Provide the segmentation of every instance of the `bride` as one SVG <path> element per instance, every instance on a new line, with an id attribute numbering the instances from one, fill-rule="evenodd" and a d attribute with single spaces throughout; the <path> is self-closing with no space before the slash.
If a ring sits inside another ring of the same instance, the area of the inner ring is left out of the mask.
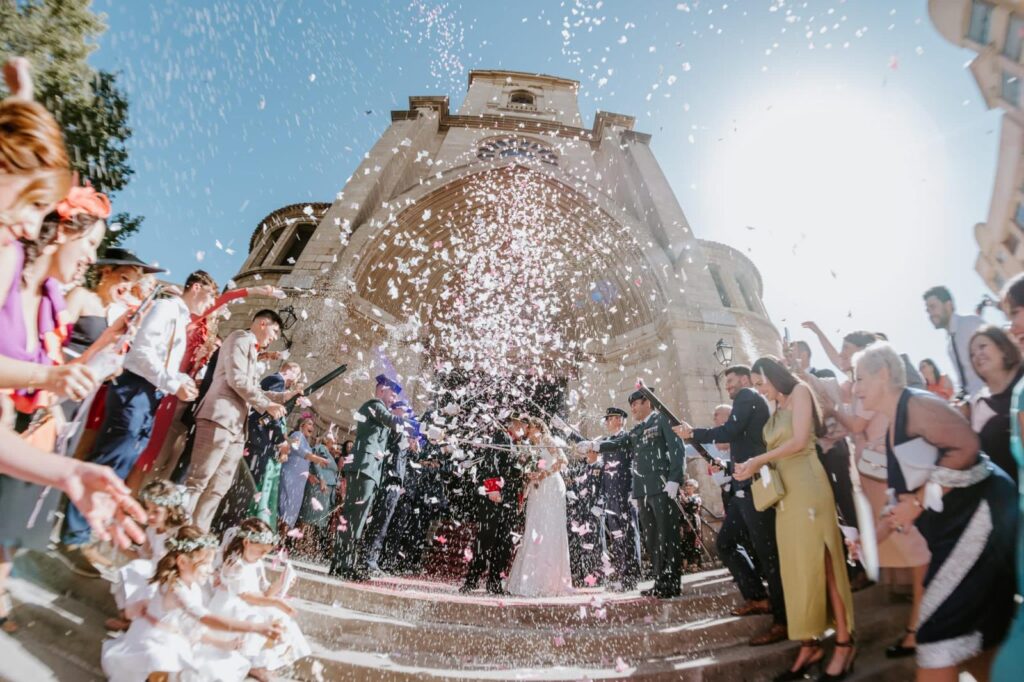
<path id="1" fill-rule="evenodd" d="M 572 592 L 572 584 L 567 532 L 566 501 L 566 487 L 560 471 L 567 461 L 559 442 L 552 437 L 546 425 L 539 419 L 531 417 L 527 421 L 526 434 L 530 445 L 550 447 L 534 450 L 539 453 L 537 470 L 528 474 L 525 503 L 526 507 L 525 530 L 508 578 L 506 590 L 511 595 L 530 597 L 545 597 L 565 595 Z"/>

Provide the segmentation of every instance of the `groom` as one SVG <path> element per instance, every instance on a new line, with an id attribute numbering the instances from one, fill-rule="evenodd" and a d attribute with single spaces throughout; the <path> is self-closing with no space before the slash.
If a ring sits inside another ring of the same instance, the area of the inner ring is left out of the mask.
<path id="1" fill-rule="evenodd" d="M 486 590 L 489 594 L 504 595 L 501 580 L 510 563 L 513 549 L 512 534 L 518 514 L 519 497 L 523 487 L 523 472 L 516 453 L 512 451 L 512 446 L 525 438 L 526 419 L 521 415 L 516 414 L 509 418 L 508 428 L 497 428 L 491 442 L 498 447 L 486 451 L 479 466 L 478 475 L 481 491 L 477 515 L 479 526 L 473 555 L 461 593 L 468 593 L 474 591 L 482 575 L 487 572 Z"/>

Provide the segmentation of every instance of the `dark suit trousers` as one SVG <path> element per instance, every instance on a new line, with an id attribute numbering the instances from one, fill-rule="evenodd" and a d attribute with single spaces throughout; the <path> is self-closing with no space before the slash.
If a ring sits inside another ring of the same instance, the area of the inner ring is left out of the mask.
<path id="1" fill-rule="evenodd" d="M 366 555 L 366 561 L 368 565 L 379 568 L 379 564 L 387 536 L 392 527 L 392 520 L 402 492 L 400 484 L 392 484 L 379 489 L 374 500 L 372 512 L 365 535 Z"/>
<path id="2" fill-rule="evenodd" d="M 88 457 L 88 461 L 111 467 L 120 478 L 126 478 L 149 441 L 154 420 L 154 415 L 163 394 L 147 381 L 134 373 L 126 371 L 108 389 L 106 396 L 105 415 L 95 451 Z M 68 505 L 62 542 L 69 545 L 76 545 L 88 542 L 91 535 L 90 525 L 74 505 Z"/>
<path id="3" fill-rule="evenodd" d="M 480 524 L 476 539 L 474 555 L 468 569 L 465 584 L 470 587 L 475 587 L 483 574 L 487 572 L 487 589 L 492 592 L 500 590 L 502 574 L 509 568 L 513 545 L 511 535 L 515 515 L 513 511 L 488 501 L 481 501 L 481 504 L 493 505 L 493 508 L 486 508 L 479 514 Z"/>
<path id="4" fill-rule="evenodd" d="M 628 589 L 632 589 L 640 578 L 640 535 L 637 509 L 627 501 L 625 505 L 619 506 L 614 513 L 606 513 L 600 528 L 601 547 L 608 554 L 611 565 L 615 572 L 611 579 L 619 581 Z"/>
<path id="5" fill-rule="evenodd" d="M 748 488 L 735 493 L 730 500 L 726 512 L 726 517 L 719 532 L 716 545 L 721 559 L 735 579 L 744 598 L 748 600 L 758 600 L 769 599 L 775 622 L 781 624 L 786 622 L 785 608 L 777 548 L 774 509 L 759 512 L 754 508 L 752 494 Z M 767 594 L 760 574 L 740 547 L 753 553 L 767 583 Z"/>
<path id="6" fill-rule="evenodd" d="M 678 595 L 681 590 L 681 554 L 682 546 L 680 532 L 681 514 L 679 509 L 667 493 L 661 492 L 643 498 L 638 510 L 640 526 L 655 578 L 654 589 L 659 593 L 666 596 Z"/>
<path id="7" fill-rule="evenodd" d="M 345 577 L 357 577 L 366 572 L 366 563 L 361 551 L 361 542 L 373 504 L 374 496 L 378 485 L 374 479 L 358 472 L 345 472 L 346 491 L 342 509 L 342 515 L 345 521 L 344 528 L 337 531 L 332 562 L 330 570 L 331 575 L 339 575 Z"/>

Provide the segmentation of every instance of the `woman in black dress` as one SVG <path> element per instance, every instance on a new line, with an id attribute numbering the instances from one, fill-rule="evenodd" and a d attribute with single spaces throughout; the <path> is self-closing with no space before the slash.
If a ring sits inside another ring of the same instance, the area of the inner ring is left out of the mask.
<path id="1" fill-rule="evenodd" d="M 1018 468 L 1010 449 L 1010 410 L 1014 388 L 1024 374 L 1021 353 L 1016 343 L 1001 328 L 991 325 L 985 325 L 976 331 L 969 342 L 970 360 L 975 371 L 986 385 L 970 398 L 970 414 L 971 426 L 979 436 L 982 450 L 1017 483 Z"/>
<path id="2" fill-rule="evenodd" d="M 1006 634 L 1014 609 L 1015 577 L 1013 560 L 1018 519 L 1015 487 L 1008 475 L 980 451 L 978 437 L 959 413 L 935 394 L 907 388 L 902 360 L 889 344 L 876 343 L 855 357 L 856 376 L 855 393 L 866 409 L 888 413 L 891 425 L 887 440 L 888 481 L 899 502 L 878 521 L 878 541 L 915 524 L 928 543 L 932 556 L 925 578 L 925 590 L 917 631 L 918 681 L 956 680 L 959 670 L 966 670 L 980 680 L 986 680 L 994 654 Z"/>

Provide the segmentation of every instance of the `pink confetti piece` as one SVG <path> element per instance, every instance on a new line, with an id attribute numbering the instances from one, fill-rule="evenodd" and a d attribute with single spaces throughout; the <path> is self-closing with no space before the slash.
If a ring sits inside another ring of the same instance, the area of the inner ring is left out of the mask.
<path id="1" fill-rule="evenodd" d="M 553 637 L 552 642 L 554 646 L 559 647 L 565 647 L 565 641 L 564 636 L 558 635 Z"/>
<path id="2" fill-rule="evenodd" d="M 469 547 L 465 548 L 463 553 L 464 561 L 468 562 L 472 561 L 473 553 Z"/>
<path id="3" fill-rule="evenodd" d="M 447 543 L 447 539 L 443 536 L 435 536 L 434 539 L 438 543 L 443 545 Z"/>
<path id="4" fill-rule="evenodd" d="M 302 539 L 304 536 L 303 532 L 300 529 L 296 528 L 288 531 L 286 535 L 289 537 L 297 539 Z"/>
<path id="5" fill-rule="evenodd" d="M 592 587 L 596 585 L 598 581 L 598 578 L 592 574 L 588 574 L 584 579 L 585 584 L 589 587 Z"/>
<path id="6" fill-rule="evenodd" d="M 253 497 L 254 502 L 259 503 L 262 497 L 262 492 L 256 492 Z"/>
<path id="7" fill-rule="evenodd" d="M 628 666 L 621 657 L 616 657 L 615 666 L 615 670 L 620 673 L 625 672 L 628 668 Z"/>

